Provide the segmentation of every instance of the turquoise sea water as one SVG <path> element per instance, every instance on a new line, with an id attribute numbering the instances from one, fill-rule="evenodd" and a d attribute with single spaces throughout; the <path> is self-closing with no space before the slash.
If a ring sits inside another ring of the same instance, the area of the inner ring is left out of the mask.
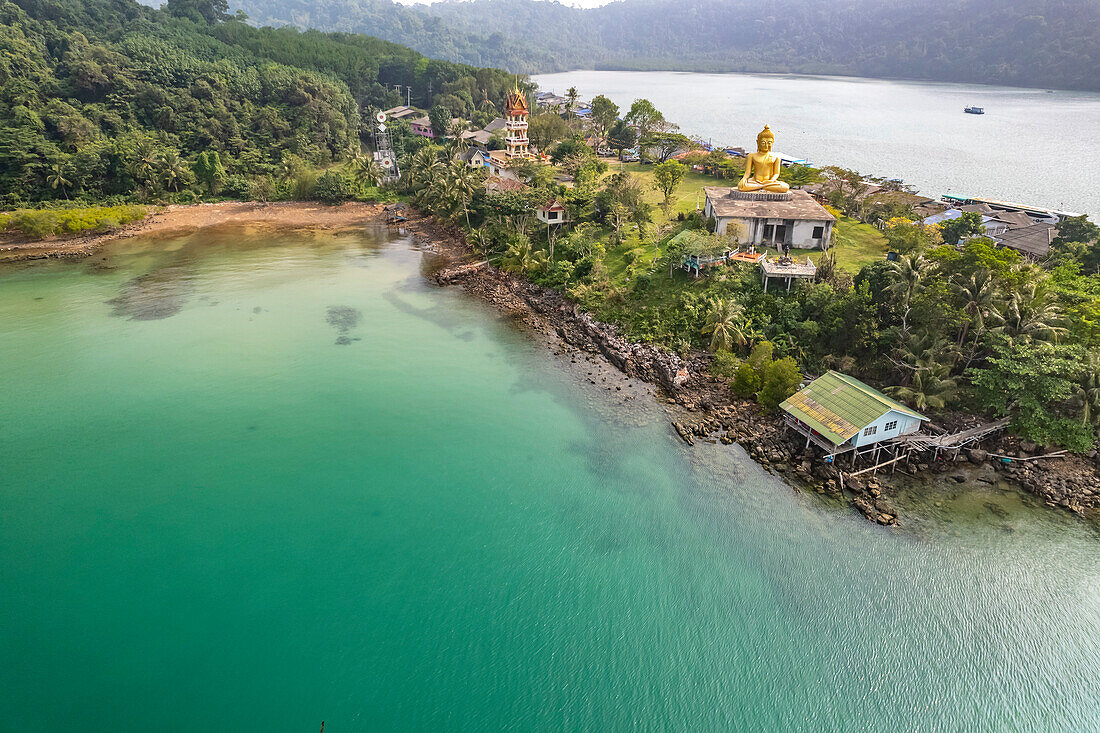
<path id="1" fill-rule="evenodd" d="M 730 446 L 680 444 L 656 402 L 587 383 L 587 374 L 458 291 L 432 288 L 421 275 L 425 256 L 403 238 L 380 231 L 317 234 L 226 228 L 158 242 L 122 241 L 87 262 L 26 264 L 0 269 L 0 428 L 0 731 L 318 731 L 405 730 L 666 730 L 1083 731 L 1100 729 L 1100 536 L 1066 514 L 1023 508 L 1012 495 L 967 495 L 909 514 L 904 528 L 887 530 L 782 485 Z"/>

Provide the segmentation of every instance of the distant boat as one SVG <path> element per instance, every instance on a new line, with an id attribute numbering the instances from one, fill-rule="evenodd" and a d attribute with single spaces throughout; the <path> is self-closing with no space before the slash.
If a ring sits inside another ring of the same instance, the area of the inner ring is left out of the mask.
<path id="1" fill-rule="evenodd" d="M 976 106 L 968 106 L 963 109 L 965 113 L 973 114 L 977 114 L 979 115 L 984 114 L 984 108 Z"/>

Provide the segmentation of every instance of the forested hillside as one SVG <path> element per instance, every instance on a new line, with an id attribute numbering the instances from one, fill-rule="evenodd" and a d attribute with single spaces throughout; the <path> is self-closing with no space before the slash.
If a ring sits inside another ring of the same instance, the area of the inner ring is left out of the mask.
<path id="1" fill-rule="evenodd" d="M 127 0 L 20 0 L 0 3 L 0 206 L 13 207 L 45 199 L 126 200 L 144 196 L 170 197 L 209 176 L 208 190 L 246 196 L 250 183 L 300 166 L 321 166 L 359 150 L 362 111 L 403 101 L 390 85 L 403 83 L 422 91 L 414 101 L 426 106 L 441 99 L 458 113 L 486 99 L 499 105 L 512 78 L 507 73 L 429 60 L 407 48 L 368 37 L 281 29 L 258 29 L 229 17 L 218 0 L 173 0 L 161 11 Z"/>
<path id="2" fill-rule="evenodd" d="M 628 0 L 585 11 L 544 0 L 479 0 L 439 3 L 429 6 L 402 6 L 387 0 L 233 0 L 255 23 L 362 32 L 411 46 L 432 57 L 534 73 L 580 68 L 811 72 L 1094 90 L 1100 90 L 1100 4 L 1092 0 L 842 0 L 830 3 L 813 0 L 789 0 L 779 3 L 751 0 Z"/>

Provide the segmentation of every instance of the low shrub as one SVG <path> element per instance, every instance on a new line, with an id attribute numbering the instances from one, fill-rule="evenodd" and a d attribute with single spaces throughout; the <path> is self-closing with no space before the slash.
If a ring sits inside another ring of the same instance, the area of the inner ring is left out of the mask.
<path id="1" fill-rule="evenodd" d="M 758 372 L 747 362 L 742 362 L 737 368 L 731 386 L 735 394 L 746 399 L 754 397 L 761 388 L 763 380 Z"/>
<path id="2" fill-rule="evenodd" d="M 741 362 L 741 360 L 728 350 L 720 349 L 714 355 L 709 370 L 714 375 L 728 379 L 732 379 L 736 374 Z"/>
<path id="3" fill-rule="evenodd" d="M 131 222 L 143 219 L 147 213 L 146 207 L 129 205 L 121 206 L 73 208 L 65 209 L 22 209 L 6 214 L 0 214 L 0 230 L 19 234 L 29 239 L 40 239 L 55 235 L 71 235 L 109 232 Z"/>
<path id="4" fill-rule="evenodd" d="M 346 201 L 352 196 L 353 190 L 352 184 L 346 175 L 334 170 L 330 170 L 321 175 L 316 182 L 313 192 L 315 198 L 327 204 L 336 204 Z"/>

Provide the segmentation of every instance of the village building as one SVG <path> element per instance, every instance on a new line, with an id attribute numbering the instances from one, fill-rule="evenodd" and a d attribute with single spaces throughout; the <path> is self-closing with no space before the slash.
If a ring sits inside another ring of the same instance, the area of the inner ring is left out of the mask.
<path id="1" fill-rule="evenodd" d="M 1005 212 L 1011 211 L 1025 213 L 1037 222 L 1043 222 L 1055 225 L 1066 218 L 1080 216 L 1079 213 L 1003 201 L 981 197 L 974 197 L 945 194 L 940 199 L 953 208 L 961 208 L 965 211 L 968 206 L 981 206 L 988 207 L 988 211 Z"/>
<path id="2" fill-rule="evenodd" d="M 485 187 L 487 192 L 496 193 L 516 193 L 524 191 L 528 188 L 527 184 L 515 178 L 507 178 L 493 175 L 489 175 L 485 181 Z"/>
<path id="3" fill-rule="evenodd" d="M 786 413 L 784 420 L 788 427 L 806 437 L 806 445 L 815 444 L 831 455 L 857 449 L 918 432 L 928 418 L 885 395 L 853 377 L 830 370 L 782 403 L 779 407 Z"/>
<path id="4" fill-rule="evenodd" d="M 409 120 L 410 127 L 413 134 L 432 139 L 435 139 L 435 133 L 432 128 L 430 120 L 427 115 Z"/>
<path id="5" fill-rule="evenodd" d="M 1003 222 L 997 223 L 992 215 L 992 210 L 987 207 L 962 207 L 949 209 L 923 218 L 923 224 L 927 226 L 934 226 L 960 218 L 964 213 L 975 213 L 981 215 L 982 223 L 986 228 L 987 234 L 991 229 L 1004 232 L 1007 228 L 1007 224 Z"/>
<path id="6" fill-rule="evenodd" d="M 569 223 L 571 219 L 565 206 L 559 200 L 554 199 L 536 209 L 536 216 L 539 221 L 548 225 Z"/>
<path id="7" fill-rule="evenodd" d="M 401 105 L 382 111 L 388 120 L 393 120 L 408 119 L 423 115 L 424 113 L 410 106 Z"/>
<path id="8" fill-rule="evenodd" d="M 477 131 L 466 131 L 461 133 L 459 137 L 469 145 L 480 149 L 487 150 L 493 133 L 483 130 Z"/>
<path id="9" fill-rule="evenodd" d="M 471 167 L 480 168 L 485 168 L 490 176 L 521 181 L 521 177 L 511 166 L 513 161 L 507 157 L 507 152 L 502 150 L 484 151 L 478 148 L 472 148 L 466 152 L 466 161 Z"/>
<path id="10" fill-rule="evenodd" d="M 703 216 L 715 219 L 715 233 L 726 234 L 730 223 L 737 225 L 737 236 L 739 244 L 778 248 L 825 249 L 829 247 L 836 218 L 804 191 L 794 190 L 784 193 L 749 193 L 726 187 L 705 187 L 706 202 Z"/>
<path id="11" fill-rule="evenodd" d="M 984 232 L 971 237 L 989 237 L 1000 247 L 1012 249 L 1032 259 L 1041 259 L 1047 256 L 1053 241 L 1057 235 L 1056 227 L 1045 218 L 1037 221 L 1029 214 L 1021 211 L 998 210 L 984 202 L 959 206 L 925 218 L 922 222 L 928 227 L 959 218 L 965 213 L 975 213 L 981 215 Z"/>
<path id="12" fill-rule="evenodd" d="M 1029 226 L 1010 229 L 992 237 L 999 247 L 1012 249 L 1031 259 L 1039 260 L 1045 258 L 1049 253 L 1052 244 L 1057 235 L 1056 227 L 1046 223 L 1035 223 Z"/>
<path id="13" fill-rule="evenodd" d="M 489 151 L 484 150 L 476 146 L 472 146 L 463 153 L 463 158 L 470 167 L 479 168 L 487 168 L 491 169 L 491 160 Z"/>
<path id="14" fill-rule="evenodd" d="M 475 146 L 483 151 L 488 151 L 491 140 L 494 134 L 505 130 L 507 122 L 503 117 L 498 117 L 480 130 L 474 131 L 466 131 L 460 134 L 460 138 L 471 146 Z"/>
<path id="15" fill-rule="evenodd" d="M 566 97 L 558 95 L 552 92 L 540 92 L 535 97 L 536 106 L 542 109 L 552 109 L 556 107 L 564 107 L 569 101 Z"/>
<path id="16" fill-rule="evenodd" d="M 414 134 L 434 140 L 437 136 L 427 115 L 422 116 L 409 121 L 411 130 Z M 466 121 L 459 118 L 452 118 L 450 122 L 451 126 L 466 124 Z"/>

